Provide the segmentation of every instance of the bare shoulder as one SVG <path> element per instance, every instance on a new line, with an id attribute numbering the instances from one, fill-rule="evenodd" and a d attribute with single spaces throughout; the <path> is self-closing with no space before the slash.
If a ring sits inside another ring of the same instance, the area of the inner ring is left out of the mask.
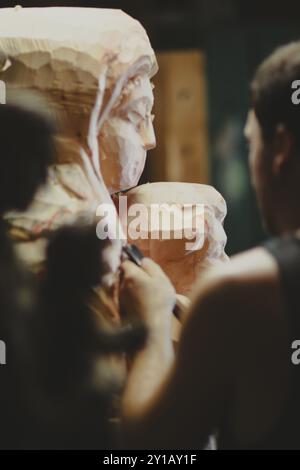
<path id="1" fill-rule="evenodd" d="M 279 285 L 279 271 L 276 261 L 268 251 L 263 248 L 256 248 L 230 258 L 229 262 L 215 268 L 210 269 L 201 276 L 194 291 L 193 300 L 203 296 L 215 296 L 216 293 L 221 292 L 228 295 L 235 294 L 240 298 L 242 293 L 243 299 L 248 298 L 252 292 L 253 287 L 258 291 L 272 289 Z"/>
<path id="2" fill-rule="evenodd" d="M 234 281 L 234 280 L 242 282 L 259 282 L 262 280 L 274 281 L 278 280 L 278 269 L 276 261 L 270 253 L 266 249 L 259 247 L 234 256 L 230 258 L 230 261 L 208 271 L 207 274 L 208 279 L 212 281 Z"/>
<path id="3" fill-rule="evenodd" d="M 230 262 L 226 265 L 224 265 L 230 276 L 237 276 L 241 281 L 252 282 L 278 282 L 279 278 L 278 266 L 274 258 L 266 249 L 259 247 L 235 256 L 231 258 Z"/>
<path id="4" fill-rule="evenodd" d="M 281 321 L 284 314 L 284 303 L 281 292 L 280 283 L 280 275 L 276 261 L 265 248 L 256 248 L 233 257 L 228 263 L 220 267 L 211 269 L 205 273 L 199 281 L 193 297 L 193 307 L 191 311 L 192 316 L 202 322 L 205 317 L 209 323 L 227 329 L 232 330 L 251 333 L 249 331 L 265 333 L 271 322 L 276 328 L 275 323 L 280 327 Z"/>

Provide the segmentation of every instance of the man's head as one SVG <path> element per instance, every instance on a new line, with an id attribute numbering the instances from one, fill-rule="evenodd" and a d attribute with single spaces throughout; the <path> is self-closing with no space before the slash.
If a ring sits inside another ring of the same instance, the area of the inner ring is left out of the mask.
<path id="1" fill-rule="evenodd" d="M 250 147 L 249 154 L 249 160 L 252 182 L 256 191 L 258 200 L 266 226 L 272 233 L 281 233 L 295 228 L 300 225 L 300 219 L 297 208 L 300 192 L 300 105 L 293 104 L 292 99 L 293 90 L 292 85 L 294 81 L 300 79 L 300 42 L 296 42 L 278 49 L 259 66 L 251 86 L 252 98 L 252 108 L 249 113 L 245 130 L 245 135 Z"/>

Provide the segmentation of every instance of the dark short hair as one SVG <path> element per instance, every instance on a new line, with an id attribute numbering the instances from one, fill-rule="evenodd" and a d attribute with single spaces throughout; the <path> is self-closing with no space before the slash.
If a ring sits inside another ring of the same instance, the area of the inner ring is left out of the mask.
<path id="1" fill-rule="evenodd" d="M 300 142 L 300 105 L 293 104 L 292 99 L 293 90 L 292 83 L 296 80 L 300 80 L 300 41 L 288 44 L 277 49 L 260 65 L 256 72 L 251 85 L 252 105 L 256 116 L 262 129 L 263 137 L 267 139 L 271 138 L 278 124 L 284 124 L 293 134 L 298 145 Z"/>

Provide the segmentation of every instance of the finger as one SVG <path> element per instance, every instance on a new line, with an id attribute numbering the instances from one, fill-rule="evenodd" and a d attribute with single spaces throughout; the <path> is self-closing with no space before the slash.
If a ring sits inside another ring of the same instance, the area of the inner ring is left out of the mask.
<path id="1" fill-rule="evenodd" d="M 151 259 L 149 258 L 143 258 L 142 263 L 142 267 L 145 272 L 149 275 L 153 277 L 166 277 L 165 273 L 163 271 L 160 266 Z"/>
<path id="2" fill-rule="evenodd" d="M 133 278 L 138 278 L 142 275 L 144 274 L 142 269 L 136 265 L 132 262 L 128 260 L 125 260 L 121 265 L 121 269 L 123 273 L 123 277 L 124 279 Z"/>

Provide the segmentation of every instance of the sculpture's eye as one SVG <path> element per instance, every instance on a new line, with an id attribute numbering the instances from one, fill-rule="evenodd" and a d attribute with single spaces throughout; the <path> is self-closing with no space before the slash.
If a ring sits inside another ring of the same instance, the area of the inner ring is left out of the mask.
<path id="1" fill-rule="evenodd" d="M 148 98 L 144 96 L 136 99 L 131 99 L 127 104 L 127 105 L 122 107 L 118 112 L 119 116 L 134 125 L 137 131 L 141 131 L 140 130 L 142 126 L 151 124 L 151 121 L 153 121 L 154 117 L 152 117 L 152 108 L 153 108 L 151 100 L 147 99 Z"/>
<path id="2" fill-rule="evenodd" d="M 132 123 L 134 126 L 138 128 L 146 118 L 145 116 L 138 112 L 133 110 L 132 110 L 128 113 L 127 117 L 128 121 Z"/>

